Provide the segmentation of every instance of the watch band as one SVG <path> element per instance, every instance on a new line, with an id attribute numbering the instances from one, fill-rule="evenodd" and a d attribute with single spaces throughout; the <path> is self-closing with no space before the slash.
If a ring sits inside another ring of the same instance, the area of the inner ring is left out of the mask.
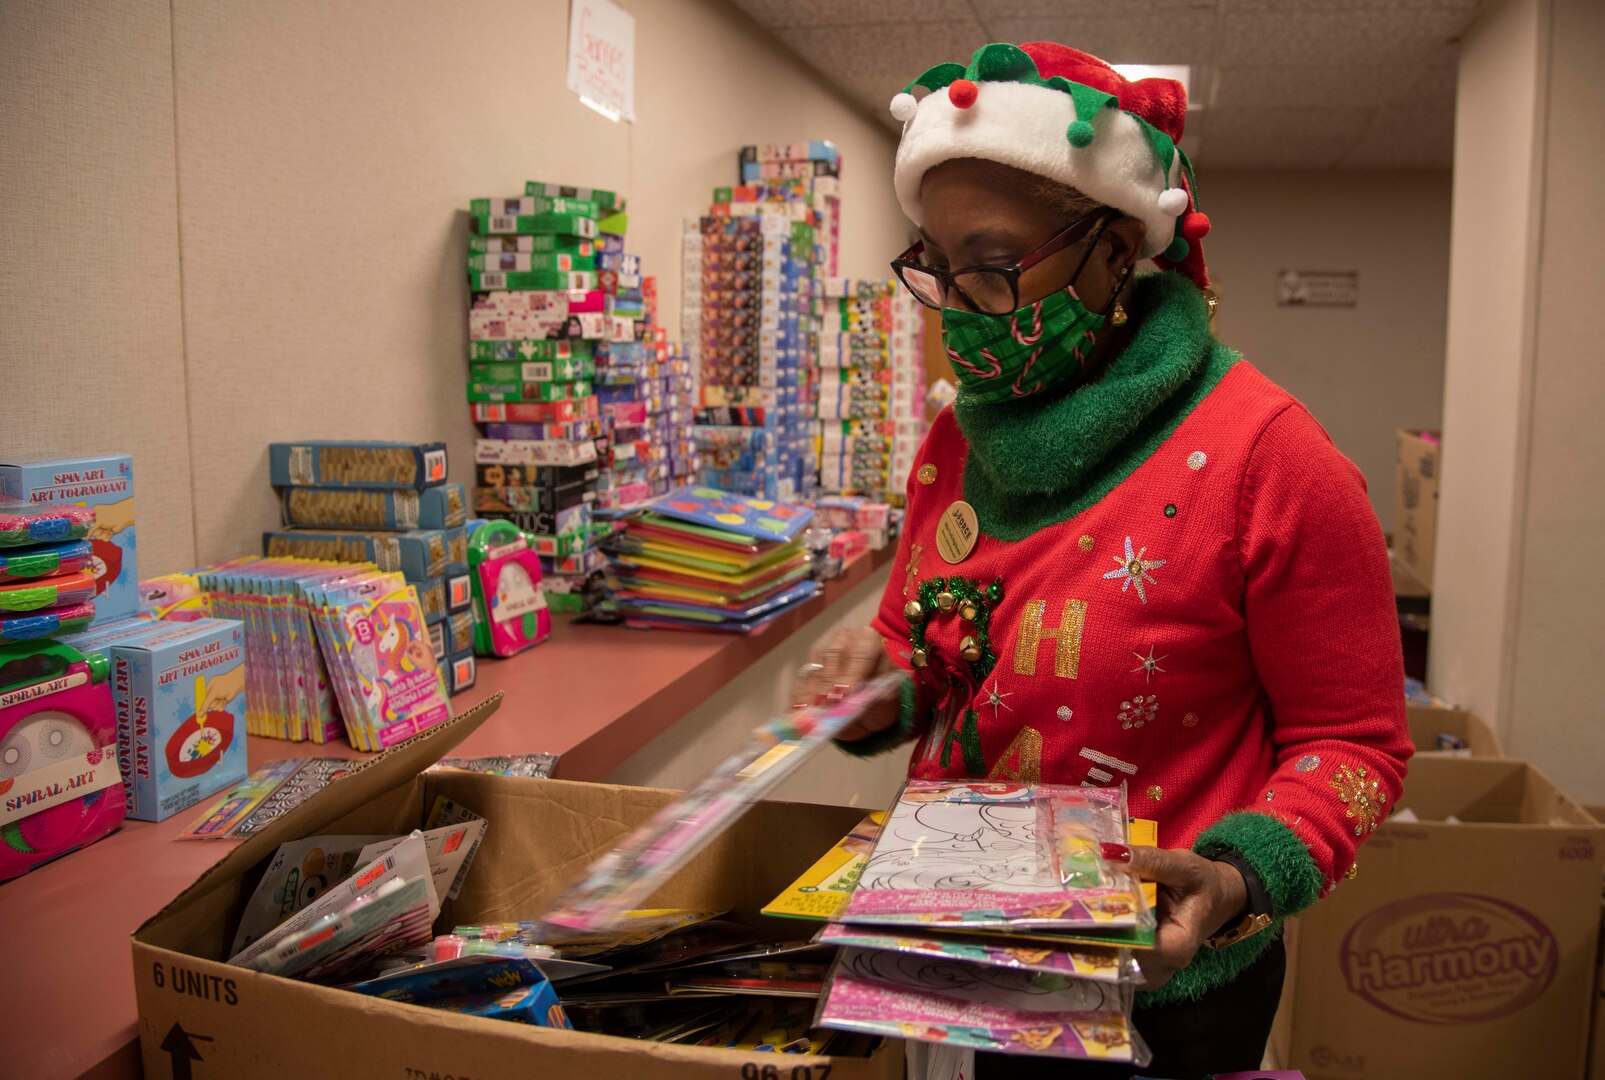
<path id="1" fill-rule="evenodd" d="M 1247 896 L 1246 912 L 1241 918 L 1220 928 L 1203 943 L 1207 948 L 1218 949 L 1233 945 L 1271 926 L 1274 921 L 1274 904 L 1259 875 L 1243 856 L 1234 849 L 1224 848 L 1204 855 L 1209 860 L 1229 864 L 1239 871 L 1245 884 Z"/>

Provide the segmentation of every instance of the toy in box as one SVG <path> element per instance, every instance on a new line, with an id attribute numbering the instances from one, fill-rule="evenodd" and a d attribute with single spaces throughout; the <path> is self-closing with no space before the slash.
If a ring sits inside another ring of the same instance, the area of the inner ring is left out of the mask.
<path id="1" fill-rule="evenodd" d="M 67 542 L 37 545 L 24 548 L 0 548 L 0 583 L 11 583 L 76 573 L 93 567 L 93 550 L 90 540 L 75 540 Z"/>
<path id="2" fill-rule="evenodd" d="M 539 559 L 523 531 L 506 521 L 488 521 L 469 537 L 469 559 L 473 591 L 474 647 L 480 655 L 511 656 L 545 639 L 551 633 L 551 617 L 541 585 L 542 575 Z"/>
<path id="3" fill-rule="evenodd" d="M 186 573 L 173 573 L 142 581 L 138 584 L 141 614 L 150 618 L 174 622 L 191 621 L 209 617 L 211 612 L 210 594 L 201 588 L 197 575 Z"/>
<path id="4" fill-rule="evenodd" d="M 274 443 L 269 445 L 270 481 L 276 487 L 301 487 L 422 490 L 445 482 L 447 474 L 446 444 L 437 442 L 420 444 L 371 441 L 311 441 L 298 443 Z"/>
<path id="5" fill-rule="evenodd" d="M 248 772 L 246 747 L 244 634 L 241 622 L 209 618 L 177 623 L 151 621 L 149 631 L 114 640 L 109 644 L 119 753 L 126 776 L 126 807 L 130 819 L 161 821 L 244 779 Z"/>
<path id="6" fill-rule="evenodd" d="M 131 458 L 125 454 L 23 463 L 0 463 L 0 500 L 35 508 L 82 507 L 94 510 L 95 520 L 84 538 L 90 545 L 96 584 L 93 618 L 104 620 L 135 614 L 138 610 L 134 489 Z"/>
<path id="7" fill-rule="evenodd" d="M 116 724 L 105 658 L 90 658 L 59 642 L 0 646 L 0 881 L 7 880 L 112 833 L 125 817 L 116 747 Z"/>

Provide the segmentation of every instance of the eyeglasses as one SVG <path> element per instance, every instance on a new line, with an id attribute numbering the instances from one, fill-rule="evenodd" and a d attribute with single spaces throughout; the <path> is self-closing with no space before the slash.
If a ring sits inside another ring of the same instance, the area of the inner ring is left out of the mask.
<path id="1" fill-rule="evenodd" d="M 971 309 L 982 314 L 1007 315 L 1019 308 L 1019 280 L 1022 273 L 1049 257 L 1085 238 L 1093 225 L 1101 225 L 1112 216 L 1109 208 L 1102 208 L 1080 218 L 1013 265 L 980 265 L 949 271 L 933 268 L 919 261 L 924 252 L 924 241 L 918 241 L 891 263 L 897 278 L 924 306 L 939 310 L 953 305 L 948 303 L 949 292 L 956 294 Z"/>

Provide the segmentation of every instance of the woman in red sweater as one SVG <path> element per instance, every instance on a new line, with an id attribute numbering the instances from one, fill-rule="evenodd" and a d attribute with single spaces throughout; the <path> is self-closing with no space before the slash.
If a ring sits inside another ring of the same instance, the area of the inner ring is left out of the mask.
<path id="1" fill-rule="evenodd" d="M 1208 228 L 1179 139 L 1186 110 L 1183 87 L 1169 80 L 1127 81 L 1100 60 L 1056 44 L 986 45 L 968 64 L 933 67 L 891 102 L 904 127 L 896 161 L 896 194 L 922 239 L 893 264 L 905 287 L 942 315 L 944 344 L 960 388 L 955 403 L 937 417 L 907 480 L 907 515 L 890 583 L 873 626 L 823 642 L 798 687 L 799 701 L 851 685 L 890 664 L 911 674 L 900 700 L 870 714 L 841 740 L 853 753 L 879 753 L 915 740 L 908 775 L 1129 786 L 1133 814 L 1158 820 L 1160 849 L 1134 852 L 1134 867 L 1161 886 L 1157 948 L 1141 958 L 1148 987 L 1138 1000 L 1135 1025 L 1156 1053 L 1149 1074 L 1178 1076 L 1258 1068 L 1284 978 L 1280 924 L 1357 871 L 1355 850 L 1397 801 L 1409 753 L 1400 644 L 1384 541 L 1360 474 L 1301 405 L 1214 338 L 1201 241 Z M 1018 1057 L 1007 1063 L 1009 1076 L 1083 1074 Z M 1162 272 L 1135 275 L 1145 257 Z"/>

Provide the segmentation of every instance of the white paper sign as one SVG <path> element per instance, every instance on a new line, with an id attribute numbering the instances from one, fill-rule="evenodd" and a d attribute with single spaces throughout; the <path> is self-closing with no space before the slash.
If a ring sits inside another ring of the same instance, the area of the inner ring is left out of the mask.
<path id="1" fill-rule="evenodd" d="M 633 80 L 635 23 L 634 17 L 609 0 L 571 0 L 567 81 L 568 88 L 596 107 L 633 122 L 635 117 Z"/>

